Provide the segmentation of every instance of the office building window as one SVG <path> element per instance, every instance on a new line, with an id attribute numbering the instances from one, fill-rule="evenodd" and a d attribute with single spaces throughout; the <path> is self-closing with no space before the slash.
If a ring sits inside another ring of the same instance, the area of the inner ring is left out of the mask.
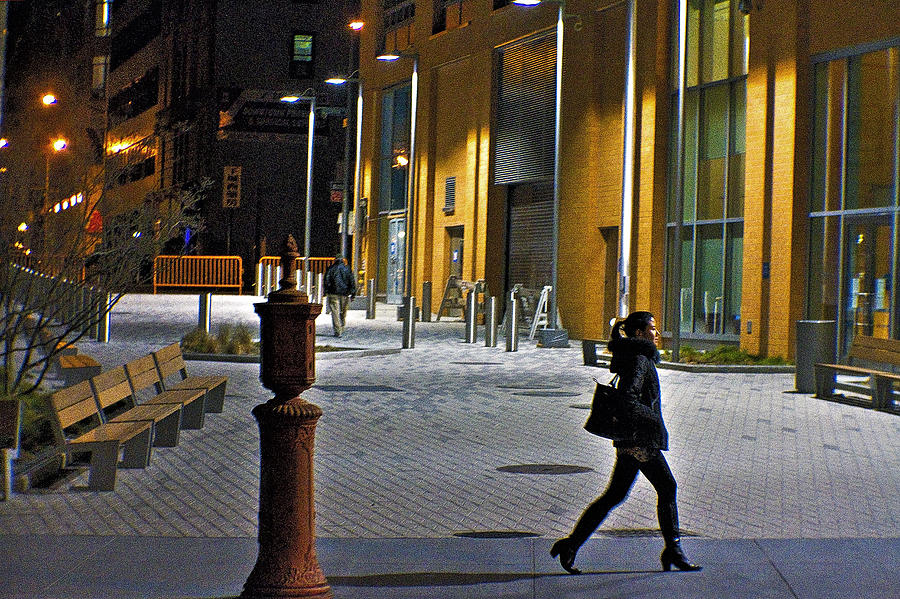
<path id="1" fill-rule="evenodd" d="M 380 51 L 399 51 L 409 47 L 412 43 L 412 32 L 415 15 L 415 0 L 383 0 L 383 8 L 381 30 Z"/>
<path id="2" fill-rule="evenodd" d="M 473 0 L 434 0 L 434 17 L 432 33 L 434 34 L 455 29 L 468 24 L 471 21 Z"/>
<path id="3" fill-rule="evenodd" d="M 379 211 L 383 213 L 406 209 L 406 192 L 408 180 L 411 84 L 405 84 L 395 88 L 386 90 L 382 99 L 381 112 L 381 134 L 379 172 L 380 179 L 379 192 Z"/>
<path id="4" fill-rule="evenodd" d="M 110 6 L 113 0 L 97 0 L 95 8 L 96 17 L 95 20 L 95 35 L 98 37 L 104 37 L 110 35 Z"/>
<path id="5" fill-rule="evenodd" d="M 835 320 L 838 324 L 839 354 L 846 355 L 855 334 L 886 338 L 900 338 L 898 299 L 892 285 L 898 275 L 897 238 L 900 215 L 900 131 L 900 46 L 895 45 L 874 51 L 862 52 L 846 51 L 844 56 L 815 61 L 812 159 L 810 199 L 810 248 L 807 316 L 813 319 Z"/>
<path id="6" fill-rule="evenodd" d="M 310 34 L 304 34 L 300 33 L 292 36 L 290 68 L 290 76 L 294 78 L 311 78 L 313 74 L 314 44 L 314 36 Z"/>
<path id="7" fill-rule="evenodd" d="M 688 5 L 683 144 L 683 175 L 681 189 L 669 188 L 668 203 L 666 330 L 674 329 L 675 306 L 680 304 L 680 331 L 689 334 L 736 337 L 740 332 L 740 319 L 743 249 L 743 209 L 748 31 L 748 17 L 738 11 L 738 0 L 687 0 Z M 670 168 L 675 169 L 675 143 L 677 131 L 673 131 Z M 681 281 L 673 281 L 676 261 L 681 261 Z M 672 105 L 676 111 L 678 89 L 673 89 Z M 681 240 L 675 239 L 679 219 L 682 225 Z M 680 214 L 675 210 L 679 193 L 682 201 Z M 678 85 L 676 62 L 673 80 Z"/>

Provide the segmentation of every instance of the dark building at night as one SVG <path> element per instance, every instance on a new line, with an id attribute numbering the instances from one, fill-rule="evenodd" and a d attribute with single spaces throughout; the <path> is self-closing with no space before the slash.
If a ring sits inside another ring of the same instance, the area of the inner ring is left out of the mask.
<path id="1" fill-rule="evenodd" d="M 305 97 L 314 94 L 316 105 L 310 247 L 312 256 L 329 256 L 340 248 L 339 221 L 346 125 L 353 127 L 352 114 L 344 121 L 349 90 L 323 83 L 327 77 L 353 70 L 354 34 L 346 25 L 358 10 L 358 2 L 344 0 L 247 2 L 239 0 L 85 0 L 78 2 L 23 3 L 10 9 L 10 45 L 7 78 L 9 100 L 3 135 L 10 138 L 32 135 L 31 145 L 17 148 L 25 164 L 28 151 L 34 171 L 17 184 L 8 176 L 5 195 L 22 197 L 22 187 L 37 189 L 20 202 L 44 204 L 42 213 L 50 215 L 57 199 L 81 192 L 88 171 L 105 171 L 105 199 L 102 205 L 104 231 L 149 199 L 162 200 L 207 181 L 209 186 L 200 206 L 205 226 L 186 241 L 189 253 L 242 256 L 247 285 L 261 256 L 277 253 L 286 235 L 292 233 L 302 246 L 304 240 L 309 102 Z M 58 90 L 59 104 L 53 107 L 54 126 L 68 130 L 71 138 L 66 158 L 52 156 L 50 194 L 41 189 L 46 161 L 40 154 L 49 112 L 35 108 L 43 90 Z M 291 95 L 304 97 L 292 104 L 281 100 Z M 179 250 L 186 240 L 175 240 L 172 250 Z M 231 184 L 226 194 L 224 183 L 229 175 Z"/>

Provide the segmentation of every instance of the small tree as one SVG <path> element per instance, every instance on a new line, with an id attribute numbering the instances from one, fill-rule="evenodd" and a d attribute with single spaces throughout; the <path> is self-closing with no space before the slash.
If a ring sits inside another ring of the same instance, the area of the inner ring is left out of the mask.
<path id="1" fill-rule="evenodd" d="M 119 164 L 112 160 L 103 160 L 104 164 L 86 165 L 83 190 L 60 204 L 44 205 L 34 211 L 30 223 L 17 224 L 8 213 L 0 216 L 0 251 L 3 257 L 0 273 L 0 397 L 14 397 L 28 394 L 38 389 L 52 364 L 64 350 L 90 333 L 123 295 L 149 283 L 154 258 L 164 250 L 181 247 L 185 229 L 197 230 L 196 206 L 211 185 L 205 182 L 192 188 L 149 193 L 139 207 L 117 213 L 109 190 L 136 177 L 135 164 Z M 148 155 L 152 157 L 151 138 L 144 141 Z"/>

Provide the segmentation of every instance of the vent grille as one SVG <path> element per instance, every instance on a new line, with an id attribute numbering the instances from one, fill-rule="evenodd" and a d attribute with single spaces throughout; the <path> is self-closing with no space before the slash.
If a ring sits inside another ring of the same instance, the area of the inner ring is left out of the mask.
<path id="1" fill-rule="evenodd" d="M 445 181 L 445 203 L 443 209 L 443 213 L 448 214 L 455 212 L 456 194 L 456 176 L 452 177 L 447 177 Z"/>
<path id="2" fill-rule="evenodd" d="M 498 107 L 495 143 L 494 184 L 510 184 L 553 179 L 554 152 L 556 34 L 554 32 L 512 44 L 498 51 Z"/>

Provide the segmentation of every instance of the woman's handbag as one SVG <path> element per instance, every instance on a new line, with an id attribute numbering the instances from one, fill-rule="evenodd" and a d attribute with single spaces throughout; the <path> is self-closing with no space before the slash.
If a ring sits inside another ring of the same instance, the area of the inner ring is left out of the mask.
<path id="1" fill-rule="evenodd" d="M 627 440 L 628 434 L 622 425 L 624 421 L 621 408 L 621 404 L 616 386 L 618 378 L 618 374 L 606 385 L 595 379 L 596 386 L 589 416 L 584 425 L 585 430 L 595 435 L 617 441 Z"/>

